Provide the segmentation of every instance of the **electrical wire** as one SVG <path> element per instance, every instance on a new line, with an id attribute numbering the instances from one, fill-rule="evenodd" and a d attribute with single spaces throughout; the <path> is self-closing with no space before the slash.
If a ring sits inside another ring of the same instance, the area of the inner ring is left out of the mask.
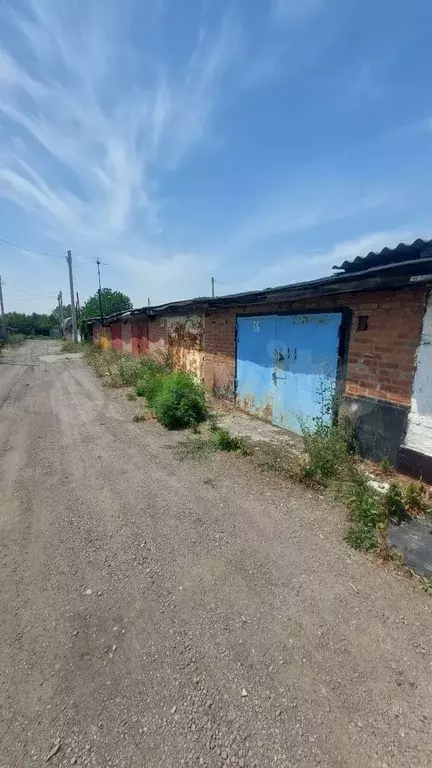
<path id="1" fill-rule="evenodd" d="M 38 295 L 34 296 L 30 295 L 22 296 L 15 297 L 17 296 L 9 296 L 8 294 L 4 294 L 4 299 L 8 299 L 10 301 L 15 301 L 20 300 L 24 301 L 35 300 L 48 300 L 52 301 L 54 297 L 50 296 L 46 296 Z"/>
<path id="2" fill-rule="evenodd" d="M 45 294 L 41 294 L 29 288 L 22 286 L 18 283 L 9 278 L 2 278 L 2 282 L 13 290 L 15 290 L 21 293 L 28 294 L 34 296 L 40 296 L 44 298 L 55 298 L 56 294 L 53 292 L 47 292 L 48 296 Z"/>
<path id="3" fill-rule="evenodd" d="M 67 257 L 47 252 L 40 251 L 33 249 L 21 246 L 17 244 L 7 240 L 3 238 L 0 238 L 0 242 L 23 251 L 39 255 L 63 259 Z"/>
<path id="4" fill-rule="evenodd" d="M 215 283 L 228 287 L 233 288 L 236 290 L 240 291 L 244 290 L 239 287 L 231 284 L 227 284 L 223 282 L 216 279 L 215 278 Z"/>

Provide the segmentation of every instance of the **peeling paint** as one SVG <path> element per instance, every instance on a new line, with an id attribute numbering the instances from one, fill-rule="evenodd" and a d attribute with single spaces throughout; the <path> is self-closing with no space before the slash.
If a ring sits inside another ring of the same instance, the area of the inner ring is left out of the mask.
<path id="1" fill-rule="evenodd" d="M 263 403 L 261 402 L 257 403 L 256 398 L 252 395 L 245 395 L 242 397 L 236 397 L 236 407 L 243 411 L 251 414 L 266 421 L 273 421 L 273 410 L 274 406 L 273 402 L 273 398 L 269 398 Z"/>
<path id="2" fill-rule="evenodd" d="M 204 319 L 203 315 L 186 316 L 170 317 L 166 319 L 168 342 L 168 347 L 172 360 L 175 369 L 184 370 L 192 374 L 198 381 L 202 381 L 204 377 Z"/>

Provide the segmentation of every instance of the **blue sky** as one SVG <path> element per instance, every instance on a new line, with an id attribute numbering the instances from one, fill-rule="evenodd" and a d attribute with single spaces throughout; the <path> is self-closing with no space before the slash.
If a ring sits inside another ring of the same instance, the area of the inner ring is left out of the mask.
<path id="1" fill-rule="evenodd" d="M 75 258 L 75 281 L 82 300 L 97 290 L 95 257 L 103 259 L 103 285 L 127 291 L 135 305 L 208 294 L 212 274 L 219 280 L 218 293 L 266 287 L 329 274 L 335 262 L 421 236 L 432 236 L 431 202 L 432 130 L 430 29 L 432 25 L 432 5 L 426 1 L 390 0 L 147 0 L 1 0 L 0 5 L 0 237 L 54 256 L 32 254 L 0 244 L 0 264 L 7 310 L 49 311 L 59 290 L 68 293 L 66 262 L 60 258 L 71 247 Z"/>

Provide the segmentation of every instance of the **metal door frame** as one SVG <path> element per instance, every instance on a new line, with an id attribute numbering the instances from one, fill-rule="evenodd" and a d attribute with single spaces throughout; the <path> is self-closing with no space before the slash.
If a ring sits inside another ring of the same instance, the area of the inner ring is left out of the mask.
<path id="1" fill-rule="evenodd" d="M 238 386 L 237 368 L 238 366 L 238 320 L 242 318 L 255 317 L 262 315 L 267 317 L 274 316 L 310 315 L 323 314 L 332 314 L 336 313 L 341 314 L 341 322 L 339 332 L 339 339 L 336 372 L 336 392 L 341 396 L 344 392 L 347 378 L 348 356 L 353 314 L 353 310 L 348 307 L 344 306 L 340 307 L 305 309 L 301 311 L 297 309 L 280 311 L 267 312 L 250 312 L 240 314 L 236 313 L 235 328 L 235 356 L 234 389 L 234 406 L 236 406 Z M 334 421 L 337 416 L 336 410 L 332 417 Z"/>

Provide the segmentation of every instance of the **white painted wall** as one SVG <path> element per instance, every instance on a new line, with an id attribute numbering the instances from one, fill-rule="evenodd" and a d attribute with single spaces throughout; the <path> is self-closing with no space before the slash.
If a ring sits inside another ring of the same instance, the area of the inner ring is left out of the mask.
<path id="1" fill-rule="evenodd" d="M 432 294 L 431 294 L 426 312 L 424 317 L 422 335 L 417 357 L 417 367 L 414 380 L 410 414 L 408 420 L 408 427 L 405 442 L 406 447 L 432 457 Z"/>

